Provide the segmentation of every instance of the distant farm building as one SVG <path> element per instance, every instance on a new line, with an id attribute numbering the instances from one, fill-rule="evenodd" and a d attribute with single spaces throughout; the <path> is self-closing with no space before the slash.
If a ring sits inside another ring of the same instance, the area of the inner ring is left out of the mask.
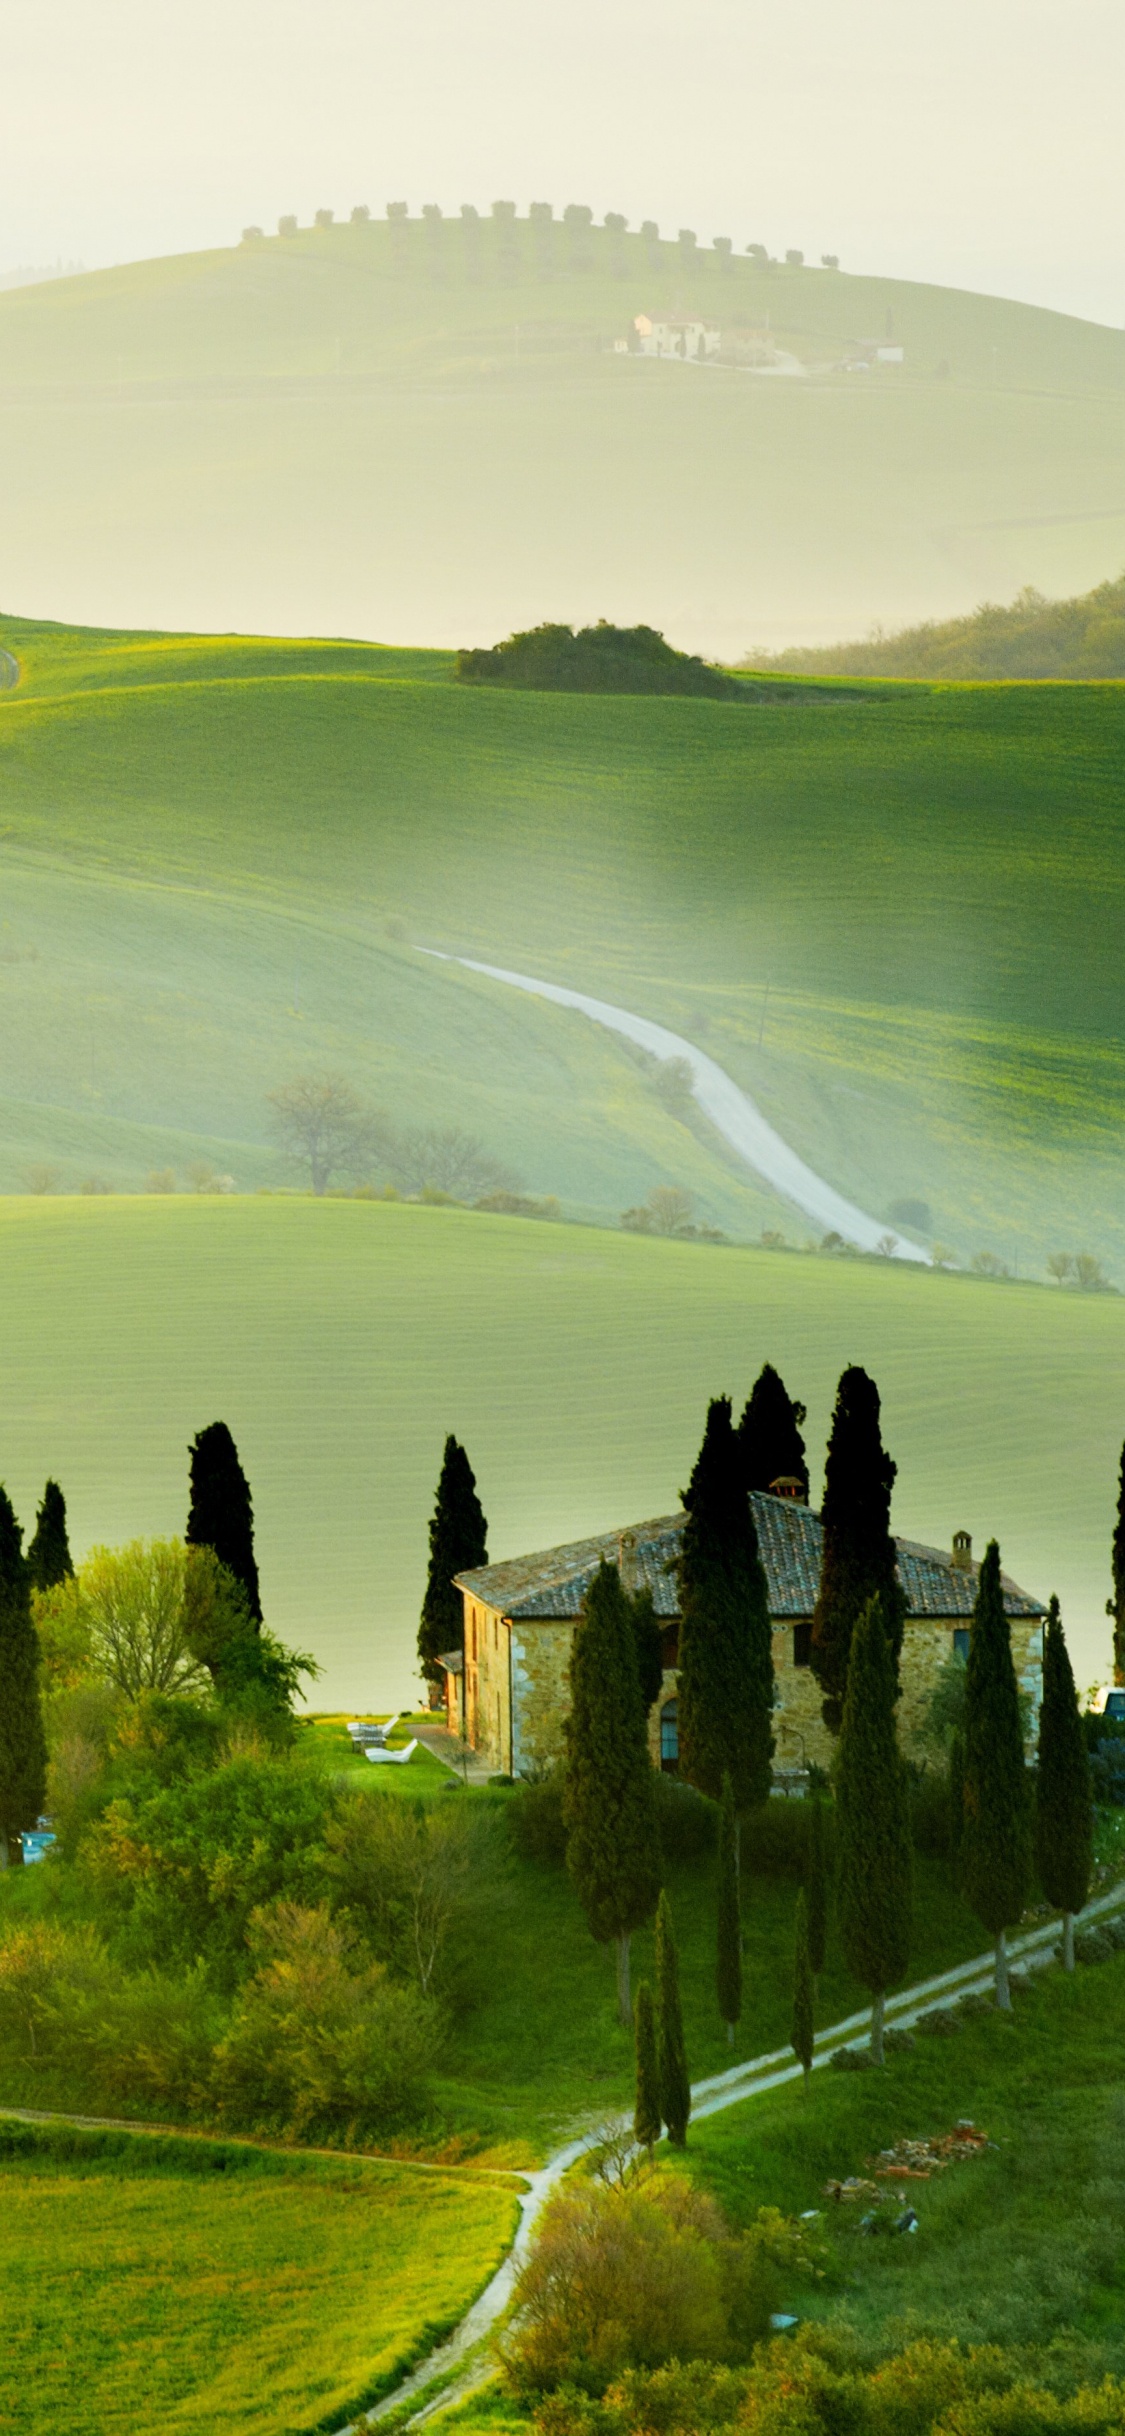
<path id="1" fill-rule="evenodd" d="M 685 1515 L 677 1514 L 456 1576 L 464 1606 L 464 1648 L 445 1661 L 447 1718 L 494 1772 L 516 1775 L 549 1764 L 561 1754 L 572 1637 L 586 1593 L 602 1559 L 617 1564 L 628 1589 L 649 1588 L 663 1639 L 663 1685 L 649 1718 L 653 1761 L 672 1773 L 678 1765 L 677 1702 L 679 1623 L 678 1568 Z M 810 1761 L 825 1765 L 834 1746 L 821 1718 L 821 1692 L 811 1666 L 811 1629 L 821 1570 L 822 1522 L 799 1497 L 800 1483 L 776 1482 L 775 1493 L 750 1496 L 767 1584 L 777 1693 L 775 1779 L 797 1779 Z M 896 1539 L 897 1569 L 908 1607 L 901 1663 L 900 1729 L 907 1745 L 921 1724 L 939 1671 L 956 1650 L 966 1655 L 978 1580 L 967 1533 L 958 1532 L 950 1553 Z M 1004 1595 L 1018 1680 L 1037 1716 L 1041 1692 L 1043 1606 L 1004 1576 Z"/>
<path id="2" fill-rule="evenodd" d="M 675 317 L 656 320 L 642 313 L 635 317 L 634 324 L 640 352 L 647 355 L 685 360 L 705 360 L 719 355 L 722 334 L 717 324 L 697 319 Z"/>

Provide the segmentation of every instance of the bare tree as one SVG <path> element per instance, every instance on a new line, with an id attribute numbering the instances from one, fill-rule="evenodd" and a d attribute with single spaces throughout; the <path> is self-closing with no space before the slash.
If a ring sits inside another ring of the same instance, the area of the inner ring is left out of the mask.
<path id="1" fill-rule="evenodd" d="M 371 1109 L 341 1076 L 326 1073 L 301 1076 L 269 1095 L 272 1131 L 289 1163 L 309 1172 L 314 1193 L 323 1196 L 334 1174 L 361 1175 L 375 1151 L 379 1122 Z"/>
<path id="2" fill-rule="evenodd" d="M 627 1231 L 682 1238 L 694 1236 L 698 1231 L 691 1222 L 693 1196 L 683 1188 L 667 1185 L 659 1185 L 651 1189 L 645 1203 L 622 1213 L 619 1223 Z"/>
<path id="3" fill-rule="evenodd" d="M 1059 1285 L 1065 1283 L 1073 1273 L 1074 1261 L 1071 1254 L 1058 1252 L 1049 1256 L 1046 1265 L 1049 1273 Z"/>
<path id="4" fill-rule="evenodd" d="M 388 1145 L 387 1157 L 407 1192 L 420 1192 L 429 1187 L 462 1201 L 475 1201 L 492 1192 L 517 1189 L 520 1179 L 488 1151 L 479 1138 L 457 1128 L 409 1131 Z"/>

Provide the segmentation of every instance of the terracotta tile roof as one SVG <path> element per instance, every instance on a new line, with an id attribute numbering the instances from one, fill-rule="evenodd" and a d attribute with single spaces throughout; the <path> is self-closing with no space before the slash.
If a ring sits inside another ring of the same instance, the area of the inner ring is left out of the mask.
<path id="1" fill-rule="evenodd" d="M 623 1538 L 631 1538 L 630 1581 L 651 1589 L 657 1616 L 673 1620 L 679 1613 L 677 1569 L 685 1517 L 681 1512 L 558 1547 L 457 1575 L 457 1585 L 490 1608 L 514 1620 L 549 1620 L 576 1617 L 602 1558 L 617 1562 Z M 778 1621 L 810 1617 L 815 1604 L 821 1564 L 822 1528 L 819 1515 L 797 1502 L 754 1493 L 751 1501 L 768 1588 L 770 1613 Z M 897 1539 L 898 1575 L 907 1596 L 909 1616 L 958 1620 L 972 1617 L 979 1568 L 958 1569 L 945 1552 Z M 1046 1613 L 1041 1604 L 1004 1576 L 1005 1609 L 1011 1617 L 1036 1617 Z"/>

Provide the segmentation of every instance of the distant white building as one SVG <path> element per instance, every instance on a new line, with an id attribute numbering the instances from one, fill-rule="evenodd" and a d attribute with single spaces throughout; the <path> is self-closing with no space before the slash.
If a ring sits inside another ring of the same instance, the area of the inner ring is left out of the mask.
<path id="1" fill-rule="evenodd" d="M 634 321 L 641 353 L 651 356 L 700 361 L 718 357 L 721 341 L 720 325 L 702 320 L 678 317 L 657 320 L 640 313 Z"/>

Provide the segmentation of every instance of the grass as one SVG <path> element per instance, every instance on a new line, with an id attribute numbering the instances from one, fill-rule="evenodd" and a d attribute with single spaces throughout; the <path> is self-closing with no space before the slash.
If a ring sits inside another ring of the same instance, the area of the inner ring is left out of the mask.
<path id="1" fill-rule="evenodd" d="M 76 2436 L 154 2436 L 174 2427 L 181 2435 L 286 2436 L 338 2424 L 365 2399 L 373 2400 L 443 2327 L 457 2320 L 498 2262 L 514 2231 L 516 2200 L 500 2183 L 356 2161 L 293 2158 L 207 2142 L 28 2130 L 0 2122 L 0 2187 L 5 2231 L 0 2236 L 0 2415 L 12 2433 L 64 2426 Z"/>
<path id="2" fill-rule="evenodd" d="M 1125 2004 L 1125 1960 L 1116 1958 L 1067 1978 L 1054 1971 L 1016 1994 L 1014 2014 L 969 2020 L 953 2040 L 920 2039 L 914 2054 L 894 2057 L 883 2074 L 816 2076 L 806 2103 L 794 2085 L 700 2124 L 692 2131 L 688 2163 L 736 2220 L 769 2203 L 791 2212 L 822 2206 L 825 2180 L 866 2171 L 865 2160 L 898 2139 L 935 2136 L 967 2116 L 988 2131 L 996 2150 L 925 2183 L 900 2186 L 919 2216 L 919 2233 L 907 2239 L 866 2239 L 859 2231 L 860 2210 L 828 2208 L 826 2220 L 836 2254 L 835 2273 L 818 2298 L 795 2300 L 802 2313 L 850 2322 L 862 2335 L 890 2347 L 921 2333 L 1033 2346 L 1072 2336 L 1084 2345 L 1107 2345 L 1106 2368 L 1125 2364 L 1125 2248 L 1120 2227 L 1125 2181 L 1125 2113 L 1120 2086 L 1119 2047 Z"/>
<path id="3" fill-rule="evenodd" d="M 759 640 L 815 639 L 965 607 L 1032 581 L 1047 590 L 1078 590 L 1121 558 L 1118 429 L 1125 360 L 1122 333 L 996 298 L 818 270 L 755 272 L 744 257 L 725 280 L 707 246 L 693 271 L 629 235 L 615 264 L 608 236 L 594 232 L 588 270 L 574 269 L 561 229 L 555 278 L 539 279 L 524 221 L 510 267 L 484 229 L 477 278 L 469 280 L 460 225 L 446 225 L 434 250 L 415 218 L 399 254 L 386 223 L 120 267 L 0 298 L 0 433 L 23 478 L 6 533 L 8 594 L 47 614 L 62 601 L 89 617 L 381 634 L 396 641 L 483 642 L 548 614 L 673 622 L 677 642 L 736 652 Z M 823 369 L 802 382 L 620 357 L 610 351 L 639 310 L 695 310 L 726 322 L 769 323 L 784 348 Z M 850 340 L 881 338 L 892 324 L 906 364 L 859 380 L 835 369 Z"/>

